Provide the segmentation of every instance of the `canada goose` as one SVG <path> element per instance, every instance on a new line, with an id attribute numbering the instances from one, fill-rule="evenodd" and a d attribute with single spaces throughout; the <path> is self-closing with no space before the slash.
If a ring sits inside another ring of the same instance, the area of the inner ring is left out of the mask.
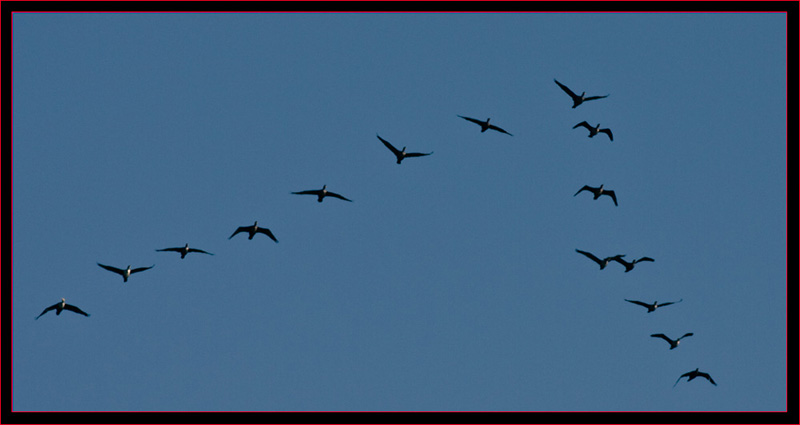
<path id="1" fill-rule="evenodd" d="M 156 251 L 170 251 L 179 252 L 181 255 L 181 259 L 185 258 L 186 255 L 191 252 L 204 253 L 204 254 L 215 255 L 211 253 L 203 250 L 192 248 L 190 248 L 187 242 L 184 247 L 179 247 L 160 249 L 156 249 Z"/>
<path id="2" fill-rule="evenodd" d="M 625 271 L 626 273 L 632 270 L 633 269 L 635 264 L 639 262 L 645 261 L 654 262 L 654 259 L 653 259 L 649 257 L 642 257 L 638 259 L 636 259 L 631 262 L 627 262 L 620 257 L 621 258 L 614 258 L 614 260 L 621 264 L 625 267 Z"/>
<path id="3" fill-rule="evenodd" d="M 35 319 L 37 319 L 46 313 L 51 310 L 56 309 L 56 314 L 59 315 L 64 310 L 68 310 L 88 317 L 91 315 L 83 311 L 77 307 L 66 303 L 64 298 L 61 298 L 61 301 L 43 310 Z"/>
<path id="4" fill-rule="evenodd" d="M 481 121 L 477 119 L 456 115 L 464 119 L 472 122 L 477 124 L 481 126 L 481 132 L 485 132 L 488 128 L 494 130 L 513 136 L 513 135 L 505 130 L 494 125 L 489 124 L 490 117 L 485 121 Z"/>
<path id="5" fill-rule="evenodd" d="M 708 373 L 703 372 L 699 372 L 699 368 L 697 368 L 693 371 L 688 372 L 681 375 L 673 386 L 673 389 L 677 384 L 682 377 L 688 377 L 687 383 L 688 382 L 699 376 L 707 379 L 711 383 L 716 386 L 717 385 Z"/>
<path id="6" fill-rule="evenodd" d="M 248 239 L 252 240 L 256 233 L 261 233 L 266 235 L 270 238 L 277 243 L 278 241 L 271 231 L 267 228 L 259 227 L 256 220 L 253 225 L 249 226 L 244 226 L 238 227 L 234 233 L 229 237 L 229 240 L 237 234 L 241 232 L 248 232 L 249 236 Z"/>
<path id="7" fill-rule="evenodd" d="M 124 282 L 127 282 L 128 278 L 131 274 L 147 270 L 152 268 L 155 266 L 137 268 L 132 270 L 130 265 L 124 270 L 109 266 L 98 263 L 97 264 L 101 267 L 112 272 L 119 274 L 123 277 Z"/>
<path id="8" fill-rule="evenodd" d="M 349 199 L 348 199 L 341 195 L 337 194 L 333 192 L 327 191 L 325 184 L 322 189 L 318 190 L 309 190 L 297 192 L 292 192 L 292 194 L 305 195 L 314 195 L 318 196 L 318 202 L 322 202 L 324 197 L 330 196 L 344 200 L 349 202 L 353 202 Z"/>
<path id="9" fill-rule="evenodd" d="M 577 249 L 576 248 L 576 252 L 577 252 L 586 256 L 594 261 L 600 265 L 601 270 L 605 268 L 611 260 L 612 260 L 625 255 L 618 255 L 611 257 L 607 257 L 602 260 L 597 257 L 591 253 Z"/>
<path id="10" fill-rule="evenodd" d="M 596 127 L 593 127 L 586 122 L 587 121 L 582 121 L 574 126 L 573 129 L 578 128 L 576 127 L 582 126 L 588 129 L 590 133 L 589 134 L 589 139 L 601 132 L 607 134 L 610 140 L 613 141 L 613 135 L 610 129 L 606 128 L 601 130 L 599 122 Z"/>
<path id="11" fill-rule="evenodd" d="M 657 308 L 677 303 L 682 302 L 682 299 L 676 302 L 668 302 L 660 304 L 656 301 L 652 304 L 648 304 L 640 301 L 637 301 L 625 299 L 625 301 L 642 306 L 646 307 L 648 309 L 647 313 L 654 312 Z"/>
<path id="12" fill-rule="evenodd" d="M 593 199 L 596 200 L 602 195 L 606 195 L 610 196 L 613 200 L 615 206 L 618 206 L 617 200 L 615 194 L 615 192 L 611 190 L 607 190 L 603 189 L 603 183 L 601 186 L 597 188 L 592 187 L 585 185 L 577 192 L 573 195 L 575 196 L 582 191 L 587 190 L 593 193 L 594 196 Z"/>
<path id="13" fill-rule="evenodd" d="M 691 333 L 687 333 L 680 337 L 675 340 L 673 340 L 661 333 L 657 334 L 652 334 L 651 337 L 661 338 L 668 342 L 670 344 L 670 348 L 671 350 L 677 348 L 680 343 L 680 340 L 686 337 L 691 336 L 694 334 L 690 332 Z"/>
<path id="14" fill-rule="evenodd" d="M 572 107 L 574 109 L 582 103 L 586 101 L 605 98 L 609 95 L 601 96 L 596 96 L 586 97 L 584 92 L 579 96 L 574 93 L 567 87 L 554 79 L 557 85 L 569 95 L 572 99 L 574 103 Z"/>
<path id="15" fill-rule="evenodd" d="M 378 139 L 396 156 L 397 160 L 397 164 L 401 164 L 402 160 L 407 157 L 417 157 L 430 155 L 434 152 L 426 153 L 406 153 L 406 147 L 403 147 L 402 151 L 398 150 L 392 145 L 387 141 L 382 138 L 377 134 Z"/>

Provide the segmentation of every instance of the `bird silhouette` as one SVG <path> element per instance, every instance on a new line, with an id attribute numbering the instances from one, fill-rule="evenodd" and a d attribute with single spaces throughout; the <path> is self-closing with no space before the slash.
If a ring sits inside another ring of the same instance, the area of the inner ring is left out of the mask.
<path id="1" fill-rule="evenodd" d="M 621 264 L 625 267 L 625 271 L 626 273 L 632 270 L 633 270 L 635 264 L 643 261 L 654 262 L 655 260 L 649 257 L 642 257 L 638 259 L 633 260 L 632 262 L 627 262 L 620 257 L 618 258 L 614 258 L 614 260 Z"/>
<path id="2" fill-rule="evenodd" d="M 680 337 L 675 340 L 673 340 L 668 337 L 664 334 L 662 333 L 656 334 L 652 334 L 651 337 L 661 338 L 668 342 L 670 344 L 670 348 L 671 350 L 677 348 L 680 343 L 680 340 L 686 337 L 691 336 L 694 334 L 690 332 L 691 333 L 687 333 Z"/>
<path id="3" fill-rule="evenodd" d="M 329 196 L 341 199 L 349 202 L 353 202 L 352 201 L 343 196 L 333 192 L 331 192 L 326 189 L 326 185 L 323 185 L 323 188 L 319 190 L 309 190 L 297 192 L 292 192 L 292 194 L 303 195 L 314 195 L 318 196 L 317 201 L 321 203 L 326 196 Z"/>
<path id="4" fill-rule="evenodd" d="M 647 313 L 653 312 L 658 308 L 666 306 L 677 303 L 682 302 L 682 299 L 678 301 L 674 302 L 668 302 L 660 304 L 657 301 L 652 304 L 649 304 L 639 301 L 625 299 L 625 301 L 645 307 L 648 309 Z"/>
<path id="5" fill-rule="evenodd" d="M 426 153 L 422 153 L 406 152 L 406 147 L 403 147 L 401 151 L 397 149 L 386 140 L 377 135 L 378 139 L 396 156 L 397 160 L 397 164 L 401 164 L 403 159 L 409 157 L 418 157 L 430 155 L 434 152 Z"/>
<path id="6" fill-rule="evenodd" d="M 253 225 L 249 226 L 241 226 L 237 228 L 233 234 L 229 236 L 229 240 L 237 234 L 241 232 L 247 232 L 249 236 L 248 237 L 249 240 L 252 240 L 256 233 L 261 233 L 266 235 L 270 238 L 277 243 L 278 241 L 269 228 L 259 227 L 256 220 Z"/>
<path id="7" fill-rule="evenodd" d="M 613 190 L 608 190 L 603 188 L 603 183 L 601 186 L 596 188 L 585 185 L 578 191 L 576 192 L 574 196 L 585 190 L 592 192 L 594 196 L 593 199 L 596 200 L 602 195 L 606 195 L 612 198 L 613 202 L 614 202 L 615 206 L 618 206 L 617 199 Z"/>
<path id="8" fill-rule="evenodd" d="M 584 127 L 589 130 L 589 139 L 600 133 L 604 133 L 608 136 L 611 141 L 613 141 L 613 135 L 610 129 L 607 128 L 603 129 L 600 128 L 600 124 L 598 122 L 597 126 L 593 127 L 585 121 L 582 121 L 574 126 L 573 129 L 574 129 L 580 126 Z"/>
<path id="9" fill-rule="evenodd" d="M 150 269 L 154 267 L 154 265 L 149 267 L 144 267 L 133 269 L 132 270 L 129 264 L 125 270 L 97 263 L 101 267 L 105 269 L 118 274 L 122 276 L 125 283 L 128 279 L 133 273 L 136 273 Z"/>
<path id="10" fill-rule="evenodd" d="M 501 128 L 496 126 L 489 123 L 490 117 L 485 121 L 481 121 L 477 119 L 456 115 L 464 119 L 472 122 L 477 124 L 481 126 L 481 132 L 484 132 L 489 129 L 495 130 L 509 135 L 514 136 L 512 134 Z"/>
<path id="11" fill-rule="evenodd" d="M 573 101 L 573 109 L 581 104 L 586 101 L 600 99 L 607 97 L 609 95 L 601 96 L 597 96 L 585 97 L 585 91 L 579 96 L 573 92 L 566 86 L 554 79 L 557 85 L 571 97 Z"/>
<path id="12" fill-rule="evenodd" d="M 79 308 L 75 306 L 66 303 L 64 298 L 61 298 L 61 301 L 51 306 L 44 309 L 35 319 L 37 319 L 49 311 L 56 309 L 56 315 L 61 315 L 62 310 L 66 310 L 74 312 L 88 317 L 91 315 L 83 311 Z"/>
<path id="13" fill-rule="evenodd" d="M 184 247 L 178 247 L 159 249 L 155 249 L 160 252 L 167 251 L 172 251 L 177 252 L 181 254 L 181 259 L 185 258 L 186 255 L 191 252 L 202 253 L 210 255 L 215 255 L 200 249 L 193 248 L 189 248 L 189 244 L 187 242 Z"/>
<path id="14" fill-rule="evenodd" d="M 716 386 L 718 386 L 708 373 L 702 372 L 699 371 L 699 368 L 694 369 L 696 370 L 685 373 L 681 375 L 673 386 L 673 389 L 683 377 L 688 377 L 687 382 L 692 380 L 698 377 L 702 377 L 706 379 L 711 383 Z"/>
<path id="15" fill-rule="evenodd" d="M 575 251 L 593 260 L 599 265 L 601 270 L 605 268 L 611 260 L 624 256 L 619 254 L 612 257 L 607 257 L 602 260 L 591 253 L 577 249 Z"/>

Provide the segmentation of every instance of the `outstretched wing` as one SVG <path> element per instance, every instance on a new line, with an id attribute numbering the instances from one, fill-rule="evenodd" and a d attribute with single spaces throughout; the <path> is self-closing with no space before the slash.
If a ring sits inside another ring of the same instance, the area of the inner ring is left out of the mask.
<path id="1" fill-rule="evenodd" d="M 575 196 L 581 192 L 582 191 L 586 190 L 591 191 L 593 188 L 587 185 L 584 185 L 580 190 L 576 192 L 574 196 Z"/>
<path id="2" fill-rule="evenodd" d="M 379 140 L 389 149 L 396 155 L 400 155 L 402 153 L 398 150 L 392 145 L 387 141 L 382 138 L 378 135 L 376 135 Z"/>
<path id="3" fill-rule="evenodd" d="M 512 134 L 508 132 L 503 129 L 496 126 L 490 124 L 488 128 L 491 129 L 513 136 Z"/>
<path id="4" fill-rule="evenodd" d="M 661 307 L 677 303 L 682 302 L 682 299 L 678 300 L 680 301 L 672 302 L 666 302 L 658 305 L 658 307 Z"/>
<path id="5" fill-rule="evenodd" d="M 645 261 L 654 262 L 655 260 L 649 257 L 644 257 L 637 259 L 636 262 L 640 262 Z"/>
<path id="6" fill-rule="evenodd" d="M 555 83 L 572 98 L 574 98 L 579 97 L 574 93 L 567 87 L 556 80 L 554 78 Z"/>
<path id="7" fill-rule="evenodd" d="M 37 319 L 43 315 L 47 312 L 56 308 L 60 303 L 60 302 L 44 309 L 35 319 Z"/>
<path id="8" fill-rule="evenodd" d="M 189 248 L 187 252 L 193 252 L 202 253 L 210 255 L 215 255 L 209 252 L 206 252 L 206 251 L 194 248 Z"/>
<path id="9" fill-rule="evenodd" d="M 677 339 L 679 340 L 689 336 L 691 336 L 694 334 L 690 332 L 691 333 L 687 333 Z"/>
<path id="10" fill-rule="evenodd" d="M 237 234 L 248 230 L 248 227 L 246 226 L 241 226 L 236 229 L 236 230 L 230 237 L 229 235 L 229 240 Z"/>
<path id="11" fill-rule="evenodd" d="M 406 153 L 405 156 L 408 157 L 418 157 L 430 155 L 434 152 L 429 152 L 431 153 Z"/>
<path id="12" fill-rule="evenodd" d="M 582 126 L 586 128 L 591 131 L 592 130 L 594 130 L 594 128 L 585 121 L 583 121 L 573 126 L 573 129 L 578 128 L 576 127 Z"/>
<path id="13" fill-rule="evenodd" d="M 586 101 L 600 99 L 608 97 L 610 95 L 606 95 L 602 96 L 593 96 L 584 98 L 584 101 Z"/>
<path id="14" fill-rule="evenodd" d="M 625 301 L 635 304 L 645 307 L 650 308 L 651 306 L 652 305 L 639 301 L 625 299 Z"/>
<path id="15" fill-rule="evenodd" d="M 473 118 L 456 115 L 464 119 L 472 122 L 482 126 L 486 123 L 484 122 Z"/>
<path id="16" fill-rule="evenodd" d="M 149 267 L 142 267 L 134 269 L 131 270 L 131 274 L 143 271 L 150 269 L 154 267 L 154 265 L 153 265 Z"/>
<path id="17" fill-rule="evenodd" d="M 168 251 L 181 252 L 182 250 L 182 248 L 175 247 L 173 248 L 157 249 L 155 250 L 160 252 L 163 251 Z"/>
<path id="18" fill-rule="evenodd" d="M 700 376 L 701 376 L 705 378 L 710 381 L 713 385 L 717 386 L 717 385 L 708 373 L 700 372 L 699 372 L 695 375 Z"/>
<path id="19" fill-rule="evenodd" d="M 262 233 L 266 235 L 276 242 L 278 242 L 278 241 L 273 234 L 268 228 L 259 227 L 257 230 L 257 233 Z"/>
<path id="20" fill-rule="evenodd" d="M 602 194 L 610 196 L 612 198 L 615 205 L 616 206 L 618 206 L 617 199 L 615 195 L 615 192 L 611 190 L 604 190 Z"/>
<path id="21" fill-rule="evenodd" d="M 610 139 L 612 142 L 613 140 L 613 135 L 610 129 L 600 129 L 599 132 L 606 133 Z"/>
<path id="22" fill-rule="evenodd" d="M 681 379 L 684 377 L 689 376 L 691 372 L 688 372 L 683 374 L 675 381 L 677 382 L 673 385 L 673 389 L 675 387 L 680 380 Z"/>
<path id="23" fill-rule="evenodd" d="M 124 275 L 125 271 L 111 266 L 103 265 L 104 264 L 97 263 L 99 266 L 109 271 L 122 275 Z"/>
<path id="24" fill-rule="evenodd" d="M 597 263 L 601 265 L 602 265 L 602 261 L 591 253 L 577 249 L 576 248 L 576 252 L 580 253 L 596 262 Z"/>
<path id="25" fill-rule="evenodd" d="M 65 310 L 69 310 L 79 314 L 81 314 L 87 317 L 91 315 L 83 311 L 79 308 L 75 306 L 69 304 L 65 304 L 64 307 Z"/>
<path id="26" fill-rule="evenodd" d="M 328 191 L 327 194 L 327 196 L 331 196 L 337 198 L 350 202 L 353 202 L 349 199 L 348 199 L 345 197 L 336 193 Z"/>
<path id="27" fill-rule="evenodd" d="M 296 192 L 291 192 L 292 194 L 307 195 L 319 195 L 321 191 L 319 190 L 308 190 L 304 191 Z"/>
<path id="28" fill-rule="evenodd" d="M 658 333 L 660 334 L 652 334 L 651 337 L 654 337 L 661 338 L 670 343 L 671 344 L 674 342 L 664 334 L 662 333 Z"/>

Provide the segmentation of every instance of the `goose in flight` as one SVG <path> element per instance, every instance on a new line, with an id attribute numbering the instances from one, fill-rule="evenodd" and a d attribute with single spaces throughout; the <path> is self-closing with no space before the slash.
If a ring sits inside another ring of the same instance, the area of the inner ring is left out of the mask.
<path id="1" fill-rule="evenodd" d="M 160 252 L 165 251 L 170 251 L 179 252 L 181 255 L 181 259 L 185 258 L 186 255 L 191 252 L 204 253 L 204 254 L 215 255 L 207 251 L 202 250 L 193 248 L 190 248 L 187 242 L 184 247 L 177 247 L 161 249 L 155 249 Z"/>
<path id="2" fill-rule="evenodd" d="M 675 340 L 673 340 L 668 337 L 662 333 L 656 334 L 652 334 L 651 337 L 661 338 L 668 342 L 670 344 L 670 348 L 671 350 L 677 348 L 680 343 L 680 340 L 686 337 L 691 336 L 694 334 L 690 332 L 691 333 L 687 333 L 680 337 Z"/>
<path id="3" fill-rule="evenodd" d="M 35 319 L 37 319 L 49 311 L 56 309 L 56 314 L 59 315 L 61 314 L 62 310 L 68 310 L 88 317 L 91 315 L 83 311 L 77 307 L 66 303 L 64 298 L 61 298 L 61 301 L 43 310 Z"/>
<path id="4" fill-rule="evenodd" d="M 607 257 L 601 260 L 597 257 L 591 253 L 577 249 L 576 248 L 576 252 L 582 254 L 591 259 L 600 265 L 601 270 L 605 268 L 611 260 L 613 260 L 619 257 L 623 257 L 624 255 L 618 255 L 611 257 Z"/>
<path id="5" fill-rule="evenodd" d="M 513 136 L 513 135 L 505 130 L 494 125 L 489 124 L 490 117 L 485 121 L 481 121 L 477 119 L 456 115 L 464 119 L 472 122 L 477 124 L 481 126 L 481 132 L 485 132 L 488 128 L 494 130 Z"/>
<path id="6" fill-rule="evenodd" d="M 574 93 L 567 87 L 554 79 L 557 85 L 569 95 L 572 99 L 574 103 L 572 107 L 573 109 L 581 104 L 586 101 L 600 99 L 607 97 L 609 95 L 601 96 L 596 96 L 586 97 L 584 92 L 579 96 Z"/>
<path id="7" fill-rule="evenodd" d="M 625 299 L 625 301 L 642 306 L 646 307 L 648 309 L 647 313 L 653 312 L 654 311 L 658 308 L 677 303 L 682 302 L 682 299 L 676 302 L 668 302 L 660 304 L 656 301 L 652 304 L 649 304 L 639 301 Z"/>
<path id="8" fill-rule="evenodd" d="M 411 157 L 417 157 L 430 155 L 434 152 L 426 153 L 416 153 L 406 152 L 406 146 L 402 150 L 398 150 L 392 145 L 387 141 L 382 138 L 377 134 L 378 139 L 396 156 L 397 160 L 397 164 L 401 164 L 401 162 L 404 158 Z"/>
<path id="9" fill-rule="evenodd" d="M 98 263 L 97 264 L 101 267 L 109 271 L 119 274 L 123 277 L 123 281 L 126 283 L 131 274 L 147 270 L 152 268 L 155 266 L 137 268 L 132 270 L 130 265 L 124 270 L 109 266 Z"/>
<path id="10" fill-rule="evenodd" d="M 596 200 L 602 195 L 606 195 L 611 197 L 615 205 L 618 206 L 617 200 L 615 194 L 614 190 L 609 190 L 603 189 L 603 183 L 601 186 L 596 188 L 585 185 L 573 196 L 577 196 L 581 191 L 587 190 L 593 193 L 594 196 L 593 199 Z"/>
<path id="11" fill-rule="evenodd" d="M 291 192 L 292 194 L 305 195 L 314 195 L 318 196 L 318 202 L 323 202 L 324 197 L 330 196 L 344 200 L 349 202 L 353 202 L 351 200 L 346 198 L 343 196 L 333 192 L 331 192 L 326 189 L 326 185 L 323 185 L 323 188 L 319 190 L 309 190 L 297 192 Z"/>
<path id="12" fill-rule="evenodd" d="M 687 382 L 692 380 L 697 377 L 702 377 L 706 379 L 711 383 L 716 386 L 717 385 L 708 373 L 698 371 L 700 370 L 697 368 L 693 371 L 688 372 L 681 375 L 673 386 L 673 389 L 683 377 L 688 377 Z"/>
<path id="13" fill-rule="evenodd" d="M 252 240 L 256 233 L 261 233 L 266 235 L 270 238 L 277 243 L 278 241 L 271 231 L 267 228 L 259 227 L 256 220 L 253 225 L 249 226 L 242 226 L 238 227 L 234 233 L 229 237 L 229 240 L 237 234 L 241 232 L 247 232 L 249 236 L 248 239 Z"/>
<path id="14" fill-rule="evenodd" d="M 589 130 L 589 138 L 593 137 L 599 133 L 604 133 L 608 136 L 611 141 L 613 141 L 613 136 L 611 130 L 607 128 L 601 130 L 599 122 L 596 127 L 593 127 L 585 121 L 582 121 L 574 126 L 573 129 L 578 128 L 576 127 L 583 126 Z"/>
<path id="15" fill-rule="evenodd" d="M 627 262 L 620 257 L 618 258 L 612 258 L 616 261 L 624 266 L 626 270 L 625 271 L 626 273 L 632 270 L 633 270 L 635 264 L 644 261 L 654 262 L 654 259 L 653 259 L 649 257 L 642 257 L 638 259 L 636 259 L 631 262 Z"/>

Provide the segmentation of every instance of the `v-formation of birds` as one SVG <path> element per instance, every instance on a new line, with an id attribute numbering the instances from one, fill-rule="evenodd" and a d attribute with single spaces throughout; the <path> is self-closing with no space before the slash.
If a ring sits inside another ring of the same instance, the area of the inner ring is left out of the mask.
<path id="1" fill-rule="evenodd" d="M 626 273 L 632 271 L 636 263 L 643 262 L 655 262 L 651 257 L 642 257 L 629 262 L 623 260 L 624 254 L 619 254 L 601 259 L 589 252 L 576 249 L 577 252 L 587 257 L 598 264 L 602 271 L 612 260 L 624 266 Z M 401 164 L 404 159 L 427 156 L 434 153 L 406 152 L 406 146 L 399 150 L 387 140 L 377 135 L 380 142 L 395 156 L 397 165 Z M 238 227 L 227 239 L 231 239 L 239 233 L 247 233 L 250 241 L 258 233 L 264 234 L 277 243 L 277 239 L 271 230 L 260 226 L 256 220 L 253 225 Z M 585 91 L 577 95 L 565 85 L 554 79 L 555 83 L 573 100 L 573 109 L 588 101 L 607 98 L 609 95 L 597 96 L 587 96 Z M 324 198 L 331 197 L 349 202 L 353 201 L 344 196 L 327 190 L 327 184 L 320 189 L 305 190 L 290 193 L 297 195 L 311 195 L 316 196 L 319 203 L 323 202 Z M 49 311 L 56 310 L 56 315 L 60 315 L 64 309 L 87 317 L 91 315 L 77 307 L 66 303 L 65 299 L 61 297 L 61 301 L 44 309 L 36 318 L 37 319 Z M 585 185 L 575 193 L 574 197 L 583 191 L 592 192 L 594 201 L 604 195 L 610 197 L 613 201 L 615 206 L 618 206 L 616 194 L 613 190 L 604 189 L 602 183 L 598 188 Z M 129 265 L 124 269 L 102 264 L 98 262 L 98 266 L 102 268 L 122 276 L 125 283 L 132 274 L 151 269 L 155 266 L 133 268 Z M 474 118 L 458 115 L 456 116 L 480 126 L 481 133 L 492 130 L 512 136 L 510 132 L 489 122 L 490 117 L 484 121 Z M 593 127 L 586 121 L 582 121 L 572 128 L 585 127 L 589 132 L 588 138 L 592 138 L 600 133 L 606 134 L 611 142 L 613 135 L 609 128 L 600 128 L 600 123 Z M 183 247 L 173 247 L 155 250 L 159 252 L 179 252 L 182 260 L 188 253 L 197 253 L 211 255 L 215 255 L 202 249 L 190 248 L 187 242 Z M 681 302 L 683 300 L 660 303 L 656 302 L 649 304 L 641 301 L 624 299 L 625 301 L 647 308 L 648 313 L 654 312 L 658 308 Z M 709 374 L 695 370 L 680 375 L 674 386 L 685 376 L 690 381 L 699 376 L 705 378 L 713 384 L 717 385 Z M 674 340 L 661 333 L 651 335 L 651 337 L 661 338 L 668 342 L 671 350 L 679 346 L 680 340 L 694 334 L 690 332 Z"/>

